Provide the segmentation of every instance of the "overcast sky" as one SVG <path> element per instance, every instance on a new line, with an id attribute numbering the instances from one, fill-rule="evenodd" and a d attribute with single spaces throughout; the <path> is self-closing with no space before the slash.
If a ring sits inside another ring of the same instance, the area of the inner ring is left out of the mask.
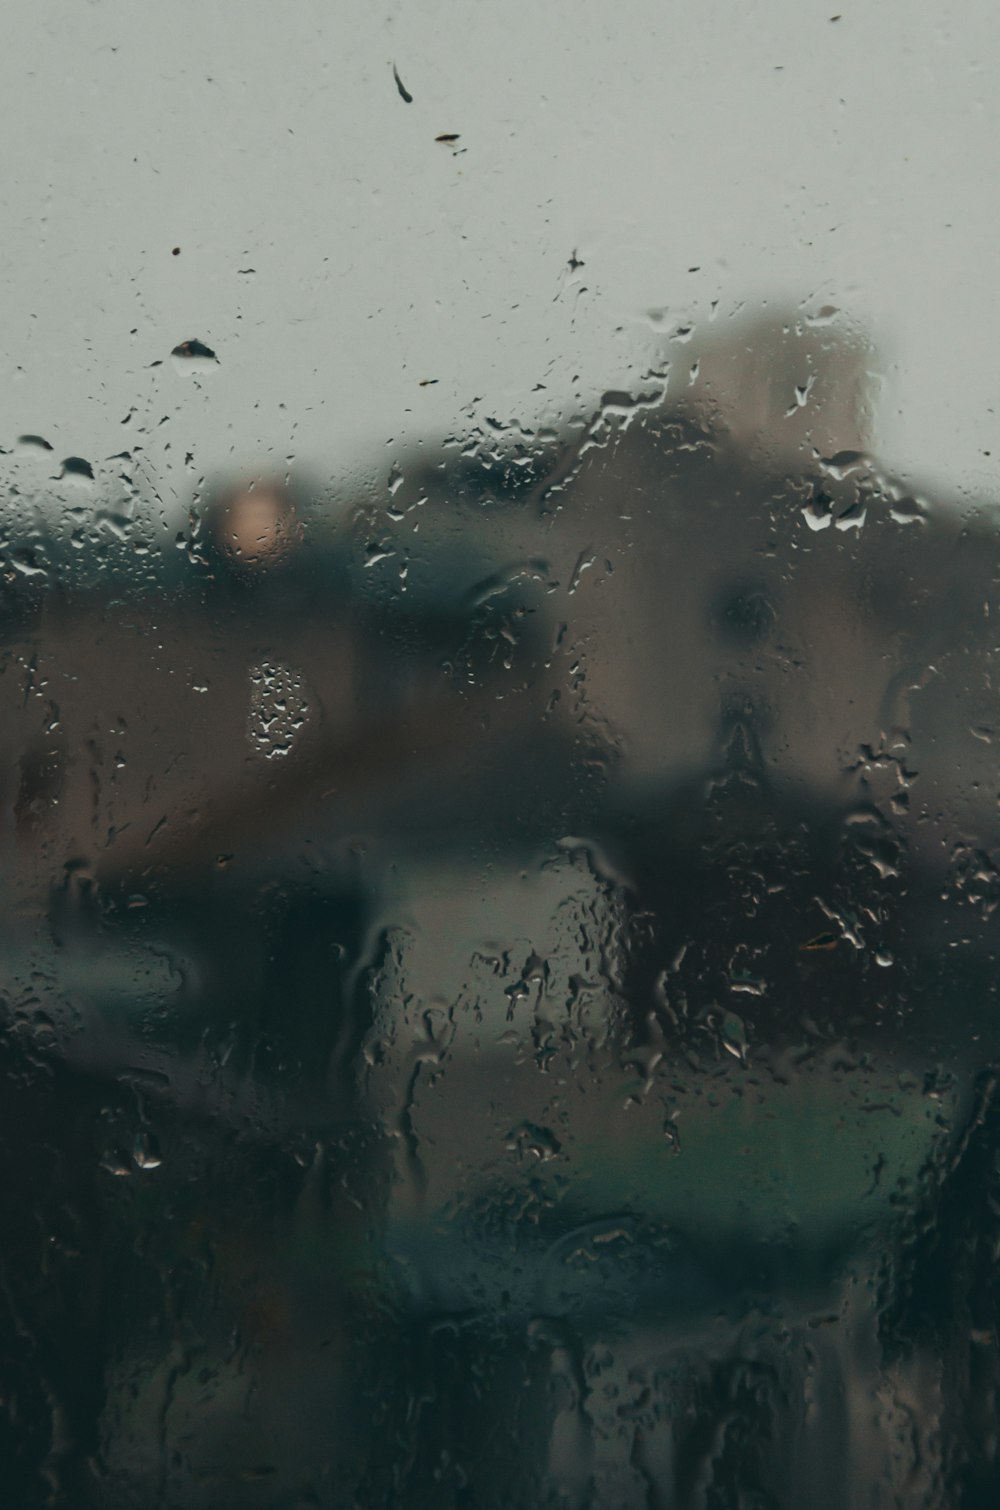
<path id="1" fill-rule="evenodd" d="M 428 0 L 384 7 L 369 0 L 169 0 L 56 0 L 18 4 L 7 8 L 1 74 L 0 446 L 24 431 L 43 434 L 57 450 L 96 461 L 137 442 L 179 498 L 193 473 L 295 459 L 332 476 L 378 468 L 415 440 L 468 429 L 483 416 L 554 423 L 607 387 L 636 385 L 671 320 L 722 321 L 763 301 L 835 305 L 876 335 L 886 382 L 880 419 L 881 451 L 905 473 L 991 497 L 997 472 L 996 353 L 1000 348 L 1000 302 L 996 297 L 1000 125 L 996 79 L 1000 23 L 993 3 L 857 0 L 678 0 Z M 217 353 L 217 366 L 191 374 L 169 352 L 194 337 Z M 403 101 L 392 75 L 394 62 L 413 103 Z"/>

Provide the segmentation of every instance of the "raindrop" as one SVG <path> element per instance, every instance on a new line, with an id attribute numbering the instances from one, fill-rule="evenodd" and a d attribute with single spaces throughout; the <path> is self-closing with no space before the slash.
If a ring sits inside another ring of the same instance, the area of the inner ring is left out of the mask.
<path id="1" fill-rule="evenodd" d="M 720 1034 L 723 1047 L 743 1064 L 747 1063 L 748 1045 L 748 1036 L 745 1021 L 735 1012 L 726 1012 L 720 1021 Z"/>
<path id="2" fill-rule="evenodd" d="M 175 370 L 186 375 L 191 375 L 206 372 L 218 365 L 218 359 L 214 351 L 198 339 L 191 339 L 182 342 L 171 350 L 171 356 L 174 362 Z"/>
<path id="3" fill-rule="evenodd" d="M 393 76 L 397 87 L 398 92 L 403 101 L 408 104 L 413 102 L 413 96 L 408 92 L 401 79 L 395 63 L 392 67 Z"/>
<path id="4" fill-rule="evenodd" d="M 158 1139 L 148 1130 L 143 1129 L 136 1133 L 133 1145 L 133 1159 L 138 1168 L 144 1170 L 153 1170 L 161 1167 L 162 1161 L 159 1150 Z"/>
<path id="5" fill-rule="evenodd" d="M 61 464 L 61 477 L 71 477 L 83 480 L 94 480 L 94 473 L 92 464 L 83 458 L 72 456 L 64 459 Z"/>

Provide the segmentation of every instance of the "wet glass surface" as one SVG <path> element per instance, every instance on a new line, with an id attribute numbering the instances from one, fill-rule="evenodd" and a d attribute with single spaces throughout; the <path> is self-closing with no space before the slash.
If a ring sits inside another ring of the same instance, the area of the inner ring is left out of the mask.
<path id="1" fill-rule="evenodd" d="M 996 110 L 985 69 L 997 24 L 985 7 L 915 16 L 896 2 L 854 14 L 772 4 L 739 17 L 711 4 L 670 21 L 648 6 L 399 12 L 86 6 L 22 17 L 2 96 L 10 143 L 0 485 L 0 1502 L 18 1509 L 465 1507 L 835 1510 L 996 1505 L 1000 1195 L 996 928 L 1000 883 L 996 628 L 1000 606 L 993 393 Z"/>

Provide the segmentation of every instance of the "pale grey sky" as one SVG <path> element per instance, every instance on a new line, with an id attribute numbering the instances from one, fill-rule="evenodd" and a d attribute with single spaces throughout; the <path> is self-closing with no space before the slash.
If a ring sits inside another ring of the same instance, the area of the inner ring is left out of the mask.
<path id="1" fill-rule="evenodd" d="M 662 335 L 645 317 L 651 308 L 699 324 L 769 300 L 837 305 L 877 334 L 887 377 L 881 417 L 882 452 L 905 472 L 989 497 L 997 476 L 995 351 L 1000 347 L 1000 305 L 994 295 L 1000 143 L 996 81 L 1000 18 L 988 0 L 930 4 L 928 0 L 679 0 L 504 0 L 431 0 L 382 6 L 363 0 L 169 0 L 18 0 L 7 7 L 0 74 L 3 246 L 0 280 L 0 446 L 27 430 L 95 463 L 139 439 L 157 472 L 181 498 L 193 473 L 295 459 L 327 475 L 367 470 L 417 440 L 467 428 L 484 416 L 555 423 L 607 387 L 636 385 Z M 194 376 L 179 372 L 170 349 L 195 336 L 218 353 L 218 367 Z M 393 81 L 393 62 L 414 101 L 404 104 Z M 459 132 L 455 149 L 434 139 Z"/>

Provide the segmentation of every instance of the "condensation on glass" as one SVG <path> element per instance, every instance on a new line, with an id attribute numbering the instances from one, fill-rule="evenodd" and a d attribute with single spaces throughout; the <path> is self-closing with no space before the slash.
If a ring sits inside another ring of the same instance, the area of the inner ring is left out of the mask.
<path id="1" fill-rule="evenodd" d="M 998 588 L 992 275 L 998 114 L 985 63 L 999 40 L 988 8 L 694 7 L 463 8 L 449 0 L 412 12 L 245 5 L 238 16 L 185 3 L 169 8 L 59 5 L 19 20 L 4 62 L 5 234 L 0 480 L 0 1500 L 14 1510 L 369 1510 L 431 1506 L 579 1510 L 965 1510 L 997 1504 L 1000 1101 L 997 1092 Z"/>

